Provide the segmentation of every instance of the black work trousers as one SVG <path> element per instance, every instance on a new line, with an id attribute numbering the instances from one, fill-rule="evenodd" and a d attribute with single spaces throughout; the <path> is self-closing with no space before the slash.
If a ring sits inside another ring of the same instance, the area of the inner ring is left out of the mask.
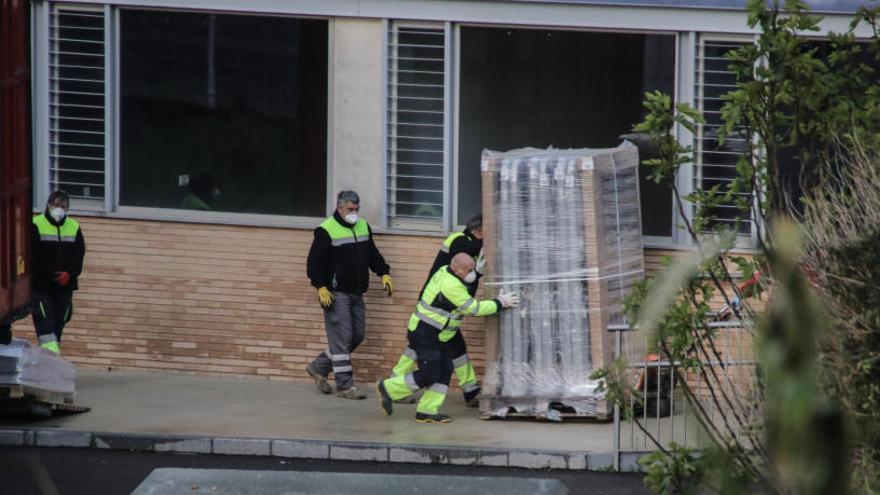
<path id="1" fill-rule="evenodd" d="M 73 317 L 72 292 L 48 291 L 41 291 L 33 290 L 31 312 L 35 329 L 40 344 L 54 341 L 60 343 L 65 324 Z"/>
<path id="2" fill-rule="evenodd" d="M 453 371 L 452 359 L 455 347 L 448 342 L 440 342 L 438 330 L 424 323 L 420 322 L 414 331 L 407 332 L 409 347 L 416 351 L 418 368 L 413 374 L 414 381 L 421 389 L 436 384 L 449 385 Z"/>

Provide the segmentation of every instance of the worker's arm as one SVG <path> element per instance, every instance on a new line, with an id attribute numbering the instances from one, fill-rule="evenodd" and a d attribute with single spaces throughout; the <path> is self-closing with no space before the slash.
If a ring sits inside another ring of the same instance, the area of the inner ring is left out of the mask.
<path id="1" fill-rule="evenodd" d="M 487 300 L 479 301 L 472 297 L 463 283 L 448 284 L 448 287 L 444 287 L 443 294 L 450 302 L 456 306 L 456 312 L 466 316 L 486 316 L 494 314 L 498 312 L 502 309 L 502 303 L 498 300 Z"/>
<path id="2" fill-rule="evenodd" d="M 50 281 L 54 278 L 55 274 L 48 260 L 41 259 L 37 254 L 37 247 L 40 246 L 41 239 L 38 228 L 36 224 L 32 224 L 31 261 L 31 272 L 33 276 Z"/>
<path id="3" fill-rule="evenodd" d="M 369 230 L 369 267 L 376 275 L 381 276 L 390 275 L 390 266 L 386 263 L 384 258 L 379 251 L 374 242 L 372 230 L 368 226 Z"/>
<path id="4" fill-rule="evenodd" d="M 75 240 L 75 245 L 74 252 L 70 261 L 69 270 L 70 276 L 77 277 L 82 273 L 85 251 L 85 247 L 84 236 L 82 232 L 82 228 L 79 228 Z"/>
<path id="5" fill-rule="evenodd" d="M 307 275 L 312 284 L 315 288 L 328 287 L 330 282 L 329 263 L 329 252 L 331 241 L 328 233 L 321 227 L 315 229 L 314 233 L 314 237 L 307 259 Z"/>

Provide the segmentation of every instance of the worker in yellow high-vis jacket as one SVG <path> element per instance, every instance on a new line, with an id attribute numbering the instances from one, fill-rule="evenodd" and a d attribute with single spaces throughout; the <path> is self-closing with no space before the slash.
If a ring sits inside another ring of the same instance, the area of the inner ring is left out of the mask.
<path id="1" fill-rule="evenodd" d="M 483 240 L 482 214 L 477 214 L 468 220 L 464 230 L 452 233 L 442 243 L 426 280 L 422 293 L 435 273 L 442 267 L 449 265 L 453 257 L 459 253 L 464 253 L 472 257 L 476 263 L 476 279 L 467 285 L 469 296 L 474 297 L 478 289 L 479 279 L 482 275 L 485 262 L 482 254 Z M 481 391 L 474 368 L 468 356 L 466 342 L 461 332 L 456 332 L 455 336 L 449 342 L 452 354 L 454 374 L 457 378 L 462 391 L 465 402 L 468 407 L 476 407 L 478 403 L 477 398 Z M 405 375 L 416 369 L 417 352 L 408 345 L 392 370 L 392 376 Z M 414 397 L 410 396 L 395 402 L 410 403 L 415 403 Z"/>
<path id="2" fill-rule="evenodd" d="M 516 294 L 501 294 L 494 300 L 478 301 L 469 294 L 467 285 L 476 279 L 475 260 L 465 253 L 459 253 L 452 258 L 450 265 L 440 268 L 426 285 L 415 311 L 410 318 L 408 326 L 408 339 L 410 347 L 416 351 L 418 370 L 402 375 L 397 375 L 377 383 L 380 405 L 386 416 L 392 413 L 393 401 L 409 396 L 421 389 L 425 389 L 416 407 L 416 421 L 426 423 L 445 423 L 450 421 L 449 416 L 439 411 L 444 401 L 453 370 L 451 341 L 457 333 L 464 316 L 487 316 L 518 305 L 519 299 Z"/>
<path id="3" fill-rule="evenodd" d="M 84 237 L 78 223 L 67 215 L 69 204 L 69 197 L 64 191 L 55 191 L 49 197 L 44 212 L 33 217 L 32 244 L 32 294 L 31 311 L 40 346 L 54 353 L 60 353 L 60 345 L 63 329 L 73 316 L 73 292 L 78 289 L 78 278 L 82 271 L 85 251 Z"/>

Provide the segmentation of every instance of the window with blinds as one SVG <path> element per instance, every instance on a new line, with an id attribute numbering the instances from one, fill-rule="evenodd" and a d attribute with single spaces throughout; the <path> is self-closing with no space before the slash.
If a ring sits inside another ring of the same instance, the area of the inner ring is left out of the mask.
<path id="1" fill-rule="evenodd" d="M 444 194 L 447 156 L 446 158 L 446 33 L 443 27 L 409 26 L 391 23 L 388 39 L 386 176 L 388 225 L 392 228 L 420 230 L 443 230 Z"/>
<path id="2" fill-rule="evenodd" d="M 727 53 L 745 44 L 741 41 L 726 41 L 707 39 L 701 39 L 698 50 L 695 79 L 695 105 L 705 118 L 705 123 L 697 127 L 694 146 L 694 188 L 705 190 L 718 186 L 721 193 L 726 192 L 730 184 L 736 176 L 736 164 L 746 149 L 746 141 L 741 133 L 734 133 L 727 136 L 723 144 L 719 143 L 719 132 L 723 124 L 721 112 L 724 103 L 723 96 L 736 88 L 736 76 L 729 68 L 730 62 L 726 57 Z M 732 229 L 736 227 L 739 234 L 750 235 L 752 228 L 751 214 L 730 202 L 712 207 L 708 212 L 711 218 L 710 227 L 726 227 Z M 751 192 L 737 192 L 738 197 L 751 198 Z M 737 218 L 740 222 L 737 228 Z"/>
<path id="3" fill-rule="evenodd" d="M 75 199 L 94 200 L 94 206 L 102 207 L 105 193 L 105 162 L 106 158 L 105 137 L 105 20 L 103 11 L 85 10 L 55 7 L 50 14 L 49 77 L 49 186 L 51 190 L 62 189 Z M 85 202 L 77 201 L 75 206 L 83 208 Z"/>

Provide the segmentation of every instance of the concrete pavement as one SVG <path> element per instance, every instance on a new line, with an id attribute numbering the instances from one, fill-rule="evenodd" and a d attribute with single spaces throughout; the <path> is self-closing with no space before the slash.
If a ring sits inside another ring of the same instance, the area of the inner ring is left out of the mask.
<path id="1" fill-rule="evenodd" d="M 0 445 L 74 446 L 141 450 L 282 456 L 288 457 L 486 465 L 535 468 L 586 469 L 607 468 L 612 462 L 612 424 L 581 421 L 557 423 L 517 420 L 480 420 L 475 409 L 466 408 L 460 395 L 451 392 L 444 410 L 454 418 L 452 423 L 442 425 L 414 423 L 415 406 L 395 404 L 395 413 L 389 418 L 380 413 L 372 385 L 367 387 L 369 398 L 360 402 L 320 394 L 311 383 L 291 383 L 239 378 L 211 378 L 198 376 L 80 370 L 78 379 L 76 403 L 94 408 L 90 412 L 41 420 L 1 420 Z"/>

